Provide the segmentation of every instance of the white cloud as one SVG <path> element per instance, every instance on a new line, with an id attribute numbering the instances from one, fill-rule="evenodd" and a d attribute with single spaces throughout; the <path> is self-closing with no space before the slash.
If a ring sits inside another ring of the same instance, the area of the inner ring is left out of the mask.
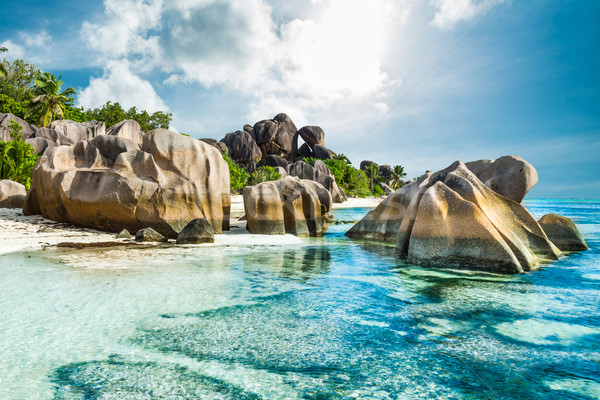
<path id="1" fill-rule="evenodd" d="M 151 113 L 157 111 L 164 111 L 169 109 L 157 94 L 149 82 L 141 78 L 130 70 L 130 65 L 127 60 L 109 61 L 101 78 L 92 78 L 88 87 L 81 91 L 78 96 L 78 106 L 89 107 L 95 107 L 100 106 L 109 101 L 118 102 L 125 108 L 129 108 L 135 106 L 139 109 L 144 109 Z"/>
<path id="2" fill-rule="evenodd" d="M 137 54 L 144 54 L 148 52 L 147 46 L 151 46 L 152 42 L 148 42 L 147 34 L 154 29 L 158 28 L 161 22 L 162 10 L 162 0 L 104 0 L 106 19 L 101 23 L 83 22 L 80 34 L 82 38 L 90 48 L 99 52 L 102 57 L 110 57 L 115 58 Z"/>
<path id="3" fill-rule="evenodd" d="M 7 48 L 8 52 L 7 53 L 3 53 L 2 56 L 11 59 L 19 58 L 23 58 L 25 53 L 25 49 L 23 47 L 16 44 L 10 40 L 5 41 L 0 43 L 0 47 L 3 47 Z"/>
<path id="4" fill-rule="evenodd" d="M 40 48 L 44 48 L 48 46 L 52 40 L 52 36 L 45 30 L 43 30 L 38 33 L 24 32 L 20 32 L 19 35 L 23 41 L 26 47 Z"/>
<path id="5" fill-rule="evenodd" d="M 504 2 L 506 0 L 434 0 L 432 1 L 437 10 L 432 25 L 442 29 L 450 29 L 459 23 L 464 21 L 468 21 L 484 13 L 496 4 Z"/>

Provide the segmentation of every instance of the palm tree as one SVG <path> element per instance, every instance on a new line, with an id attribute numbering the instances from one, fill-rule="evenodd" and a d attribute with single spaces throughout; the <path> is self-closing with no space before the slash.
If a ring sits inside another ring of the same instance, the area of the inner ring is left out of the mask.
<path id="1" fill-rule="evenodd" d="M 48 127 L 58 114 L 64 120 L 64 112 L 65 102 L 72 98 L 76 93 L 75 88 L 69 87 L 61 93 L 60 90 L 63 83 L 61 80 L 62 75 L 57 78 L 52 74 L 48 72 L 44 72 L 38 76 L 35 80 L 34 92 L 37 96 L 32 101 L 26 116 L 40 112 L 39 123 L 42 127 Z"/>
<path id="2" fill-rule="evenodd" d="M 399 187 L 400 182 L 401 178 L 403 178 L 407 175 L 405 174 L 403 166 L 399 165 L 395 165 L 393 169 L 393 172 L 392 179 L 393 177 L 392 186 L 395 189 Z"/>
<path id="3" fill-rule="evenodd" d="M 370 180 L 370 188 L 371 192 L 373 192 L 375 179 L 376 180 L 379 176 L 379 170 L 378 166 L 374 164 L 371 164 L 366 167 L 365 172 L 367 176 Z"/>
<path id="4" fill-rule="evenodd" d="M 0 77 L 3 77 L 7 75 L 8 74 L 8 70 L 7 66 L 3 60 L 1 63 L 0 61 Z M 4 53 L 8 51 L 9 50 L 5 47 L 0 47 L 0 53 Z"/>

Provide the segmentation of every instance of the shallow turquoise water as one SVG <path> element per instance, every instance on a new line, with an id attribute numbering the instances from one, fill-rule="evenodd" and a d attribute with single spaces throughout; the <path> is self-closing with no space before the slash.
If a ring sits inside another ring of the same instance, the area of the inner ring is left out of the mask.
<path id="1" fill-rule="evenodd" d="M 592 249 L 567 257 L 528 275 L 508 276 L 413 267 L 393 258 L 393 247 L 376 243 L 353 242 L 342 235 L 350 225 L 333 225 L 324 238 L 307 240 L 302 246 L 275 246 L 163 248 L 159 250 L 49 251 L 0 256 L 0 399 L 253 399 L 258 398 L 469 399 L 600 399 L 600 200 L 541 200 L 524 202 L 536 218 L 550 211 L 574 218 Z M 337 210 L 339 220 L 359 220 L 367 209 Z"/>

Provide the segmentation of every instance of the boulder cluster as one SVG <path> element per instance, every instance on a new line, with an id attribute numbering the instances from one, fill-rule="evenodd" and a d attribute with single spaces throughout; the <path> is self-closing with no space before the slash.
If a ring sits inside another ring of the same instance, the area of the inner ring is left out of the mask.
<path id="1" fill-rule="evenodd" d="M 447 168 L 435 173 L 428 172 L 417 180 L 394 192 L 346 233 L 351 238 L 370 239 L 396 243 L 396 256 L 419 265 L 477 269 L 505 273 L 520 273 L 534 269 L 542 260 L 556 260 L 562 251 L 582 250 L 588 248 L 573 223 L 565 217 L 555 216 L 544 216 L 538 223 L 520 203 L 526 194 L 537 182 L 537 172 L 527 161 L 515 156 L 505 156 L 494 161 L 482 160 L 468 163 L 456 162 Z"/>
<path id="2" fill-rule="evenodd" d="M 273 167 L 284 177 L 289 175 L 321 183 L 330 191 L 334 202 L 342 202 L 346 200 L 346 195 L 338 186 L 330 170 L 321 160 L 333 158 L 336 154 L 325 147 L 325 134 L 322 128 L 315 126 L 306 126 L 298 129 L 290 117 L 281 112 L 272 119 L 259 121 L 253 125 L 245 124 L 243 129 L 229 133 L 219 142 L 213 139 L 200 139 L 221 151 L 226 151 L 229 157 L 237 163 L 244 166 L 247 172 L 252 173 L 257 167 L 266 166 Z M 309 165 L 302 160 L 310 157 L 318 160 Z M 299 139 L 304 142 L 299 145 Z"/>

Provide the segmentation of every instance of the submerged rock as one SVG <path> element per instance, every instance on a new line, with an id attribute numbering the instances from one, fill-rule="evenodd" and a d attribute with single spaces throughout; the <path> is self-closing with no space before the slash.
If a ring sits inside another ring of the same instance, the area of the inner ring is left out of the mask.
<path id="1" fill-rule="evenodd" d="M 33 185 L 27 197 L 24 211 L 25 215 L 40 214 L 46 218 L 101 230 L 117 232 L 125 228 L 134 232 L 146 227 L 151 227 L 165 236 L 174 238 L 189 221 L 198 218 L 207 218 L 216 233 L 228 228 L 230 201 L 229 178 L 228 166 L 217 149 L 198 140 L 163 129 L 157 129 L 144 134 L 141 146 L 128 139 L 115 136 L 101 135 L 90 141 L 83 141 L 71 146 L 61 146 L 48 149 L 38 162 L 33 172 Z"/>
<path id="2" fill-rule="evenodd" d="M 330 209 L 326 206 L 331 204 L 331 197 L 328 191 L 321 185 L 315 182 L 301 180 L 295 177 L 287 177 L 277 181 L 265 182 L 252 186 L 245 187 L 243 191 L 244 205 L 248 229 L 252 234 L 280 234 L 291 233 L 298 236 L 320 236 L 323 230 L 322 214 Z"/>
<path id="3" fill-rule="evenodd" d="M 180 232 L 176 240 L 176 244 L 193 244 L 210 243 L 214 243 L 214 231 L 212 227 L 205 218 L 200 218 L 192 221 Z"/>
<path id="4" fill-rule="evenodd" d="M 562 251 L 583 251 L 589 249 L 583 237 L 571 219 L 566 217 L 554 214 L 545 214 L 538 222 L 552 243 L 558 247 Z"/>
<path id="5" fill-rule="evenodd" d="M 27 194 L 25 186 L 19 183 L 9 180 L 0 180 L 0 208 L 22 208 L 24 204 L 26 195 Z"/>
<path id="6" fill-rule="evenodd" d="M 528 168 L 501 170 L 498 177 L 492 173 L 501 165 L 514 165 L 520 163 L 518 157 L 502 157 L 498 163 L 485 160 L 466 164 L 458 161 L 442 171 L 426 174 L 416 181 L 394 192 L 346 233 L 349 237 L 396 242 L 396 254 L 412 263 L 430 266 L 445 266 L 478 269 L 508 273 L 518 273 L 531 270 L 542 260 L 556 259 L 561 252 L 548 238 L 538 223 L 522 205 L 505 196 L 509 195 L 518 198 L 531 187 L 531 176 L 537 175 Z M 503 179 L 520 183 L 517 191 L 499 183 Z M 479 176 L 484 177 L 498 192 L 489 187 L 480 180 Z M 473 172 L 468 166 L 473 166 L 477 173 Z M 512 175 L 526 175 L 520 178 Z"/>
<path id="7" fill-rule="evenodd" d="M 165 237 L 151 228 L 145 228 L 138 231 L 135 236 L 135 240 L 139 242 L 166 242 L 167 240 Z"/>

